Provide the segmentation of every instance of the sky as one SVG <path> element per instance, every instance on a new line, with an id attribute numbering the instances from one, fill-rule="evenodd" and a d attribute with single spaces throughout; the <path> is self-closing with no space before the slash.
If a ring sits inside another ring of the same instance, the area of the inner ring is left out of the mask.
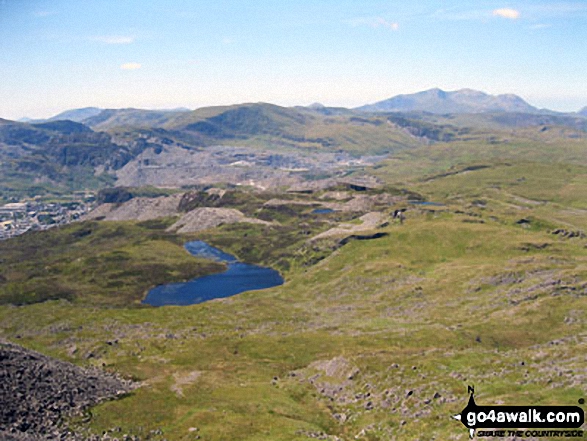
<path id="1" fill-rule="evenodd" d="M 92 106 L 104 108 L 189 108 L 250 102 L 268 102 L 285 106 L 306 105 L 317 102 L 330 106 L 353 107 L 436 87 L 446 90 L 470 88 L 493 94 L 515 93 L 537 107 L 574 112 L 587 105 L 587 1 L 503 1 L 289 0 L 0 0 L 0 118 L 47 117 L 68 109 Z"/>

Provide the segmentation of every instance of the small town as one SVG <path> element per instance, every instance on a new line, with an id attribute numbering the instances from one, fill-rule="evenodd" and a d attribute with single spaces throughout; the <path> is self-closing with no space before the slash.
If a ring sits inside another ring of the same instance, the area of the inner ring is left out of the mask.
<path id="1" fill-rule="evenodd" d="M 13 202 L 0 206 L 0 241 L 23 234 L 29 231 L 36 231 L 45 230 L 58 225 L 63 225 L 78 220 L 91 209 L 90 197 L 78 200 L 66 202 L 50 202 L 52 203 L 37 201 Z"/>

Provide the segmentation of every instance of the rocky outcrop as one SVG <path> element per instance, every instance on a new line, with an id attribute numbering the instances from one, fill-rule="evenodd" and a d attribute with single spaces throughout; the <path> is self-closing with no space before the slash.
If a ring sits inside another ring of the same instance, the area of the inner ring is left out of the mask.
<path id="1" fill-rule="evenodd" d="M 308 206 L 321 205 L 319 202 L 315 201 L 290 200 L 283 199 L 273 198 L 264 203 L 264 207 L 271 207 L 288 206 L 295 205 Z"/>
<path id="2" fill-rule="evenodd" d="M 320 199 L 324 200 L 325 199 L 333 199 L 339 201 L 345 201 L 352 198 L 353 196 L 351 192 L 345 191 L 326 191 L 321 197 L 320 195 Z"/>
<path id="3" fill-rule="evenodd" d="M 564 229 L 557 229 L 551 232 L 551 234 L 556 235 L 558 235 L 565 238 L 585 238 L 586 236 L 584 232 L 580 230 L 572 231 Z"/>
<path id="4" fill-rule="evenodd" d="M 238 210 L 225 208 L 214 208 L 205 207 L 194 209 L 185 215 L 168 229 L 168 231 L 174 231 L 178 233 L 190 233 L 216 227 L 223 224 L 242 223 L 247 223 L 269 225 L 271 223 L 264 221 L 248 217 Z"/>
<path id="5" fill-rule="evenodd" d="M 340 245 L 345 245 L 351 241 L 356 240 L 362 241 L 363 240 L 372 240 L 377 239 L 388 236 L 388 233 L 384 232 L 379 232 L 377 233 L 361 235 L 353 235 L 346 237 L 339 242 Z"/>
<path id="6" fill-rule="evenodd" d="M 359 218 L 362 222 L 361 224 L 342 223 L 337 227 L 332 228 L 317 235 L 310 239 L 312 241 L 334 237 L 343 239 L 349 236 L 355 235 L 359 233 L 377 228 L 383 225 L 386 221 L 387 217 L 385 214 L 378 212 L 371 212 L 364 215 Z"/>
<path id="7" fill-rule="evenodd" d="M 0 341 L 0 439 L 62 439 L 66 431 L 63 424 L 65 418 L 78 414 L 84 409 L 108 399 L 126 394 L 135 388 L 135 384 L 130 381 L 123 380 L 111 374 L 95 369 L 83 369 L 72 364 L 54 359 L 5 341 Z"/>
<path id="8" fill-rule="evenodd" d="M 183 194 L 178 194 L 170 196 L 153 198 L 140 197 L 134 198 L 120 205 L 112 204 L 103 204 L 99 206 L 85 217 L 85 219 L 95 219 L 111 221 L 125 221 L 132 220 L 143 221 L 176 215 L 179 213 L 178 207 Z"/>
<path id="9" fill-rule="evenodd" d="M 351 198 L 343 202 L 331 202 L 324 200 L 328 198 L 321 197 L 320 200 L 301 200 L 271 199 L 264 204 L 264 206 L 271 207 L 299 205 L 318 206 L 331 209 L 335 211 L 348 212 L 367 212 L 382 208 L 385 209 L 401 202 L 407 199 L 403 196 L 396 196 L 385 193 L 373 195 L 351 195 L 347 192 L 328 192 L 329 195 L 328 199 L 332 199 L 338 198 L 339 201 Z"/>

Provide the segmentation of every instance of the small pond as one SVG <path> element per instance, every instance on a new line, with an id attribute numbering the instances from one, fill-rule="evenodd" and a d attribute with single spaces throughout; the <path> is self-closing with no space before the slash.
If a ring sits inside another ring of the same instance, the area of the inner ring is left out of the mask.
<path id="1" fill-rule="evenodd" d="M 319 209 L 314 209 L 312 212 L 312 214 L 326 214 L 333 213 L 334 211 L 333 209 L 327 208 L 317 208 Z"/>
<path id="2" fill-rule="evenodd" d="M 184 283 L 174 283 L 158 286 L 150 290 L 143 302 L 153 306 L 176 305 L 188 305 L 201 303 L 212 299 L 229 297 L 247 291 L 264 289 L 283 284 L 284 280 L 278 272 L 270 268 L 240 262 L 235 257 L 209 245 L 202 241 L 193 241 L 185 244 L 186 250 L 195 256 L 227 263 L 227 270 L 223 272 L 200 277 Z"/>

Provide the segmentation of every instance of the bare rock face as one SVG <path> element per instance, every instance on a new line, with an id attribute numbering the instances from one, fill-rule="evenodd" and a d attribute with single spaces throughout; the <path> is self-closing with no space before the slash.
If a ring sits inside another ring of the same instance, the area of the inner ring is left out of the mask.
<path id="1" fill-rule="evenodd" d="M 86 408 L 108 399 L 125 394 L 135 388 L 135 384 L 99 370 L 83 369 L 72 364 L 54 359 L 7 342 L 0 341 L 0 439 L 61 439 L 66 430 L 63 425 L 63 418 L 77 414 Z"/>
<path id="2" fill-rule="evenodd" d="M 118 206 L 114 204 L 103 204 L 98 207 L 87 215 L 85 219 L 95 219 L 100 218 L 107 221 L 123 221 L 132 220 L 143 221 L 172 216 L 178 214 L 178 207 L 183 195 L 179 194 L 170 196 L 153 198 L 140 197 L 134 198 Z"/>
<path id="3" fill-rule="evenodd" d="M 190 233 L 216 227 L 223 224 L 229 224 L 242 222 L 247 223 L 270 225 L 270 223 L 265 221 L 248 217 L 238 210 L 226 208 L 214 208 L 204 207 L 194 209 L 186 214 L 168 229 L 168 231 L 174 231 L 178 233 Z"/>
<path id="4" fill-rule="evenodd" d="M 105 219 L 107 215 L 116 209 L 116 204 L 112 203 L 103 203 L 94 208 L 88 213 L 81 217 L 81 221 L 90 220 L 101 220 Z"/>
<path id="5" fill-rule="evenodd" d="M 347 223 L 342 223 L 335 227 L 321 233 L 308 240 L 313 241 L 333 237 L 338 237 L 342 238 L 351 236 L 352 235 L 377 228 L 386 222 L 386 217 L 383 213 L 377 212 L 370 212 L 358 218 L 363 222 L 359 225 Z"/>

